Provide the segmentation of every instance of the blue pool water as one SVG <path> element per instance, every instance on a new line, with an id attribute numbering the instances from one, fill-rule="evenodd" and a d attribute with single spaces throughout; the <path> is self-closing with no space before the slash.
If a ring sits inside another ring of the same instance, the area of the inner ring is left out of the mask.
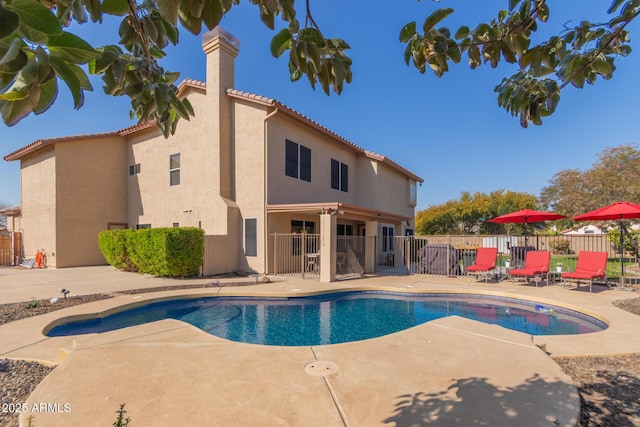
<path id="1" fill-rule="evenodd" d="M 342 343 L 377 337 L 400 331 L 438 318 L 455 315 L 501 326 L 533 335 L 583 334 L 604 330 L 608 326 L 599 320 L 572 310 L 514 299 L 479 295 L 439 294 L 418 294 L 360 291 L 308 297 L 282 298 L 211 297 L 195 299 L 182 299 L 153 303 L 100 318 L 67 323 L 53 328 L 46 333 L 51 337 L 104 332 L 168 318 L 184 321 L 218 337 L 240 342 L 269 345 L 300 346 Z"/>

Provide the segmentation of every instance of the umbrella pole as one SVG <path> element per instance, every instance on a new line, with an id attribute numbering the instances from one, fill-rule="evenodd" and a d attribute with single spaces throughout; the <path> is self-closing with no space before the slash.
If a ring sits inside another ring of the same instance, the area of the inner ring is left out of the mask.
<path id="1" fill-rule="evenodd" d="M 621 288 L 625 288 L 625 282 L 624 261 L 624 248 L 623 244 L 624 240 L 624 235 L 622 217 L 619 222 L 620 228 L 620 243 L 621 257 L 620 255 L 621 263 L 621 275 L 620 280 L 621 284 Z"/>

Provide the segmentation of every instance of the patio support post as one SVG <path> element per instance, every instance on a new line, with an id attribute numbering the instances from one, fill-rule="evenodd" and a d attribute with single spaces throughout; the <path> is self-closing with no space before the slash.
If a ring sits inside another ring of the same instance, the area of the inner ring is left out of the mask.
<path id="1" fill-rule="evenodd" d="M 365 226 L 365 263 L 364 270 L 365 274 L 373 274 L 375 273 L 377 250 L 376 243 L 376 237 L 378 234 L 378 221 L 366 221 Z"/>
<path id="2" fill-rule="evenodd" d="M 320 282 L 331 282 L 336 280 L 336 258 L 337 224 L 337 220 L 335 216 L 328 213 L 320 215 Z"/>

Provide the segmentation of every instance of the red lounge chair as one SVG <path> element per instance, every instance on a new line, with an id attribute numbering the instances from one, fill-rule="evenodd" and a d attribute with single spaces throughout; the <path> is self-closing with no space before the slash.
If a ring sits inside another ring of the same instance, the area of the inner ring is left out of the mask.
<path id="1" fill-rule="evenodd" d="M 575 280 L 579 286 L 580 280 L 589 281 L 590 292 L 591 292 L 594 279 L 601 279 L 606 280 L 606 265 L 608 257 L 608 252 L 599 252 L 581 251 L 578 255 L 577 263 L 575 271 L 569 272 L 561 273 L 561 277 L 564 285 L 565 279 Z"/>
<path id="2" fill-rule="evenodd" d="M 538 276 L 546 275 L 549 271 L 550 257 L 550 251 L 528 251 L 526 255 L 524 268 L 512 269 L 508 272 L 510 277 L 517 277 L 534 278 Z"/>
<path id="3" fill-rule="evenodd" d="M 496 268 L 496 261 L 498 252 L 498 248 L 478 248 L 477 251 L 475 263 L 473 265 L 466 267 L 466 271 L 469 275 L 473 274 L 474 275 L 484 273 L 485 275 L 485 282 L 489 282 L 488 281 L 489 272 Z"/>

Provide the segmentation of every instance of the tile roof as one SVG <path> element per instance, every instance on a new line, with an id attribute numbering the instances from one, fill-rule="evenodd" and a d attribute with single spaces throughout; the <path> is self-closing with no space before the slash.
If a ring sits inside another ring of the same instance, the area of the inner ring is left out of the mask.
<path id="1" fill-rule="evenodd" d="M 8 161 L 17 160 L 28 154 L 38 151 L 48 146 L 63 142 L 74 141 L 91 138 L 110 137 L 119 135 L 119 131 L 76 135 L 37 140 L 32 143 L 4 156 L 4 160 Z"/>
<path id="2" fill-rule="evenodd" d="M 350 149 L 369 158 L 386 164 L 403 174 L 419 182 L 423 182 L 423 179 L 413 173 L 387 157 L 364 149 L 341 136 L 294 109 L 272 98 L 234 89 L 227 89 L 227 95 L 233 98 L 246 100 L 261 105 L 275 108 L 280 112 L 317 130 L 339 143 L 344 145 Z M 79 140 L 89 138 L 116 136 L 125 136 L 155 126 L 155 122 L 147 122 L 129 126 L 118 131 L 70 136 L 40 140 L 36 141 L 5 156 L 4 161 L 17 160 L 28 154 L 35 152 L 47 146 L 62 142 Z M 206 82 L 186 78 L 178 87 L 178 96 L 183 95 L 187 89 L 206 90 Z"/>
<path id="3" fill-rule="evenodd" d="M 277 108 L 284 113 L 295 118 L 320 131 L 340 142 L 357 152 L 362 154 L 369 158 L 386 164 L 404 174 L 419 182 L 423 182 L 423 179 L 413 173 L 387 157 L 370 151 L 365 150 L 334 132 L 292 108 L 274 99 L 234 89 L 227 89 L 227 94 L 235 98 L 243 99 L 266 106 Z"/>

